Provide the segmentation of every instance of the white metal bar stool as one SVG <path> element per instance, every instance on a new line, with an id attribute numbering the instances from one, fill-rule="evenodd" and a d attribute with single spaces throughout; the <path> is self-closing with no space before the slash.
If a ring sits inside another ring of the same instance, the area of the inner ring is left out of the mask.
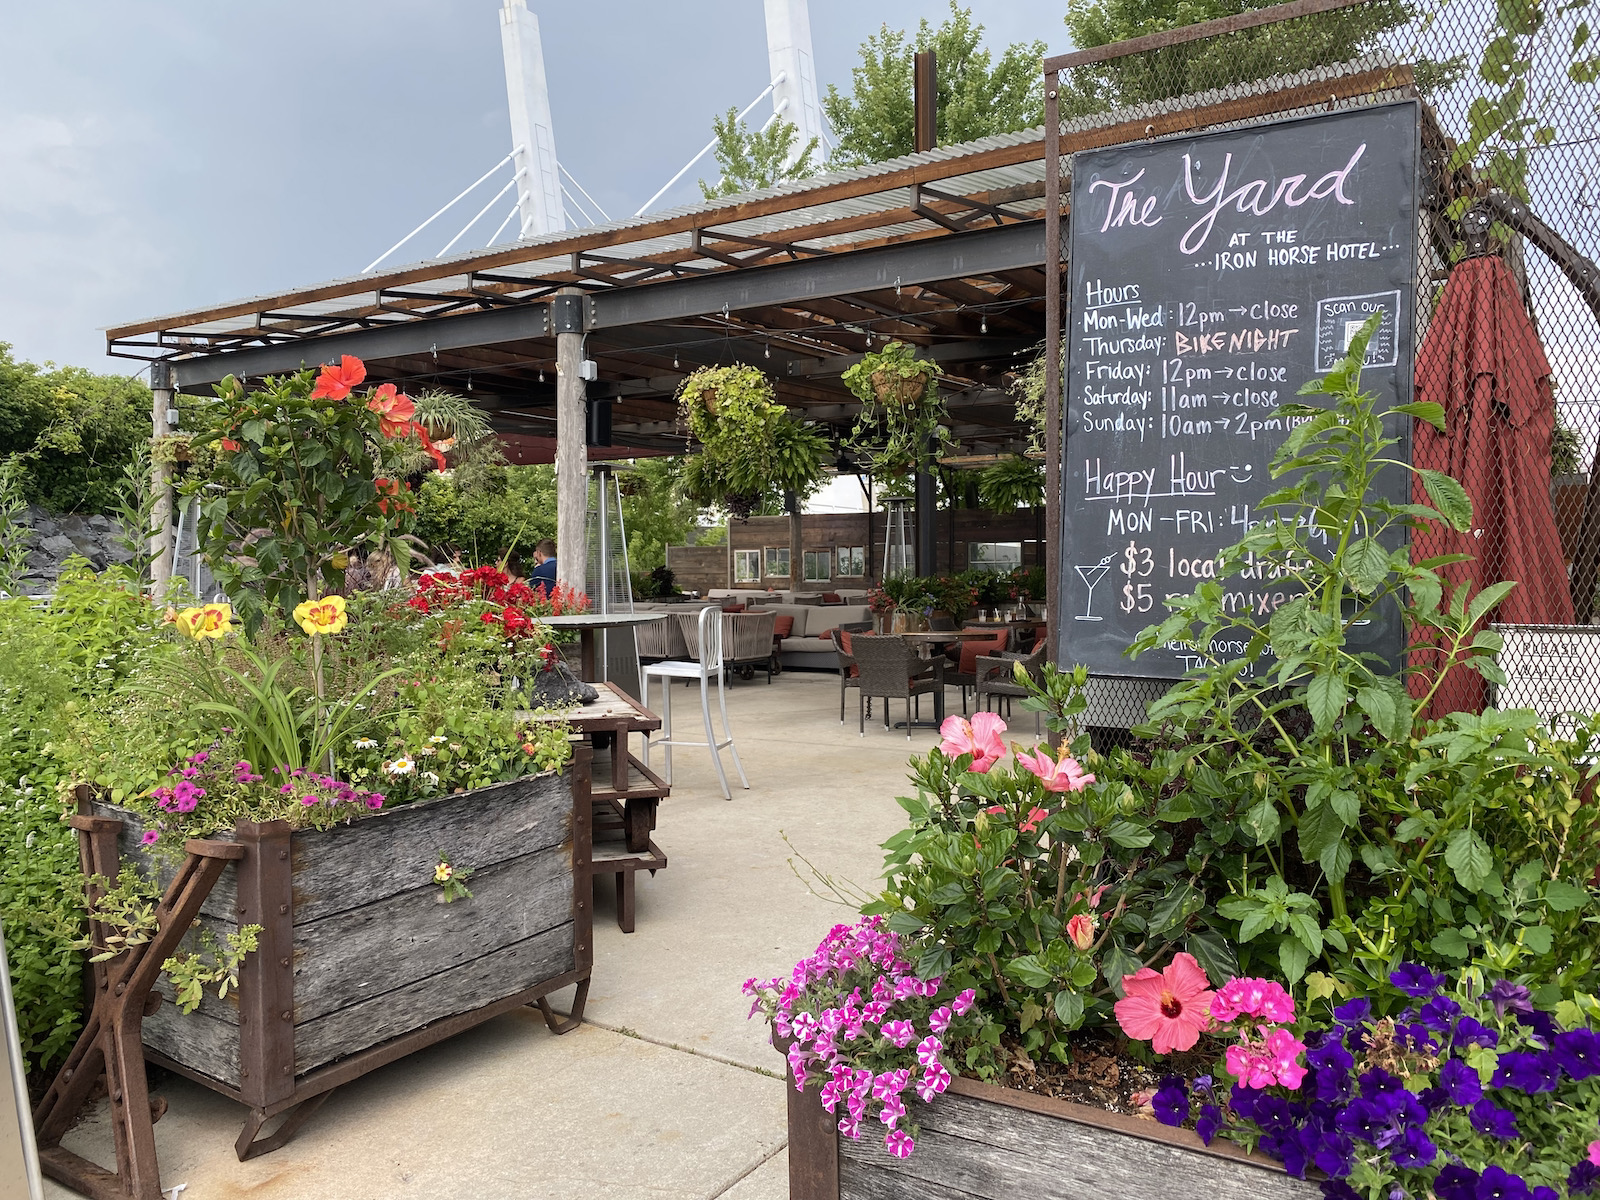
<path id="1" fill-rule="evenodd" d="M 719 751 L 725 747 L 730 751 L 742 785 L 746 790 L 750 786 L 732 739 L 726 707 L 722 648 L 723 616 L 718 606 L 701 609 L 698 620 L 696 658 L 692 660 L 666 660 L 644 666 L 644 701 L 648 708 L 650 700 L 649 691 L 651 680 L 659 678 L 662 684 L 661 714 L 663 735 L 653 743 L 664 751 L 666 782 L 672 783 L 672 750 L 675 745 L 709 746 L 724 798 L 731 800 L 731 791 Z M 705 741 L 690 741 L 673 736 L 671 704 L 671 684 L 674 679 L 699 680 Z M 710 707 L 709 687 L 712 677 L 716 681 L 724 740 L 718 741 L 714 733 Z M 649 765 L 653 740 L 645 739 L 645 762 Z"/>

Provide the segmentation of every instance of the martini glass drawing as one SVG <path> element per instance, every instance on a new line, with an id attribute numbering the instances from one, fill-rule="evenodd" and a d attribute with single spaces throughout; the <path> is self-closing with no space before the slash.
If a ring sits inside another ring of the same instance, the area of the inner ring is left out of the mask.
<path id="1" fill-rule="evenodd" d="M 1073 617 L 1078 621 L 1100 621 L 1105 618 L 1092 614 L 1092 597 L 1096 586 L 1109 570 L 1114 556 L 1108 555 L 1098 563 L 1090 565 L 1075 564 L 1075 569 L 1087 587 L 1088 593 L 1086 597 L 1084 613 Z"/>

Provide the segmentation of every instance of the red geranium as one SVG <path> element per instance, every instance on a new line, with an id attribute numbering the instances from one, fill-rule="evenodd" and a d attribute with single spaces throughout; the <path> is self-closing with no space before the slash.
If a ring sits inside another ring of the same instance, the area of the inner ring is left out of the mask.
<path id="1" fill-rule="evenodd" d="M 353 356 L 345 355 L 338 366 L 323 365 L 311 396 L 312 399 L 325 398 L 336 400 L 345 399 L 353 389 L 364 381 L 366 373 L 363 361 Z"/>

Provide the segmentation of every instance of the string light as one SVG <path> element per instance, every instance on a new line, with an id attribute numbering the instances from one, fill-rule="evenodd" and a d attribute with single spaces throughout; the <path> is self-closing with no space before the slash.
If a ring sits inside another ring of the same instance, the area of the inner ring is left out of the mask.
<path id="1" fill-rule="evenodd" d="M 986 313 L 984 314 L 981 321 L 980 332 L 987 335 L 988 330 Z"/>
<path id="2" fill-rule="evenodd" d="M 770 360 L 771 356 L 770 347 L 770 343 L 765 344 L 764 357 Z"/>
<path id="3" fill-rule="evenodd" d="M 679 359 L 676 351 L 674 352 L 673 367 L 675 370 L 680 369 Z"/>

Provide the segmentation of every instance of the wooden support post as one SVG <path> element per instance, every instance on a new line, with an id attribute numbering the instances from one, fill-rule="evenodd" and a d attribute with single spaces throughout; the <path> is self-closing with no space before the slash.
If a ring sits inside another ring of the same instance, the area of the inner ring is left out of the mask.
<path id="1" fill-rule="evenodd" d="M 1044 80 L 1045 102 L 1045 274 L 1046 296 L 1045 337 L 1045 465 L 1046 469 L 1044 562 L 1047 594 L 1046 605 L 1048 632 L 1053 644 L 1046 656 L 1054 661 L 1056 648 L 1065 642 L 1060 619 L 1062 585 L 1060 548 L 1061 470 L 1063 458 L 1061 403 L 1062 393 L 1061 364 L 1061 238 L 1060 137 L 1059 72 L 1047 71 Z"/>
<path id="2" fill-rule="evenodd" d="M 175 403 L 171 365 L 158 360 L 151 364 L 152 424 L 151 486 L 154 500 L 151 516 L 152 528 L 149 539 L 149 551 L 151 556 L 152 598 L 159 603 L 165 599 L 174 565 L 172 469 L 157 442 L 172 432 L 172 424 L 168 419 L 168 413 Z"/>
<path id="3" fill-rule="evenodd" d="M 552 304 L 552 328 L 556 330 L 557 360 L 557 558 L 558 580 L 579 593 L 586 589 L 587 546 L 586 541 L 587 483 L 586 424 L 586 385 L 580 374 L 583 360 L 582 293 L 577 289 L 562 289 L 557 300 L 570 297 L 565 304 Z M 578 320 L 559 320 L 557 312 L 578 312 Z"/>
<path id="4" fill-rule="evenodd" d="M 792 590 L 798 592 L 803 581 L 803 522 L 800 502 L 795 493 L 786 491 L 784 495 L 785 505 L 788 517 L 788 538 L 791 556 L 789 586 Z"/>
<path id="5" fill-rule="evenodd" d="M 916 53 L 914 59 L 914 150 L 920 152 L 933 149 L 937 144 L 937 70 L 936 51 L 925 50 Z"/>

